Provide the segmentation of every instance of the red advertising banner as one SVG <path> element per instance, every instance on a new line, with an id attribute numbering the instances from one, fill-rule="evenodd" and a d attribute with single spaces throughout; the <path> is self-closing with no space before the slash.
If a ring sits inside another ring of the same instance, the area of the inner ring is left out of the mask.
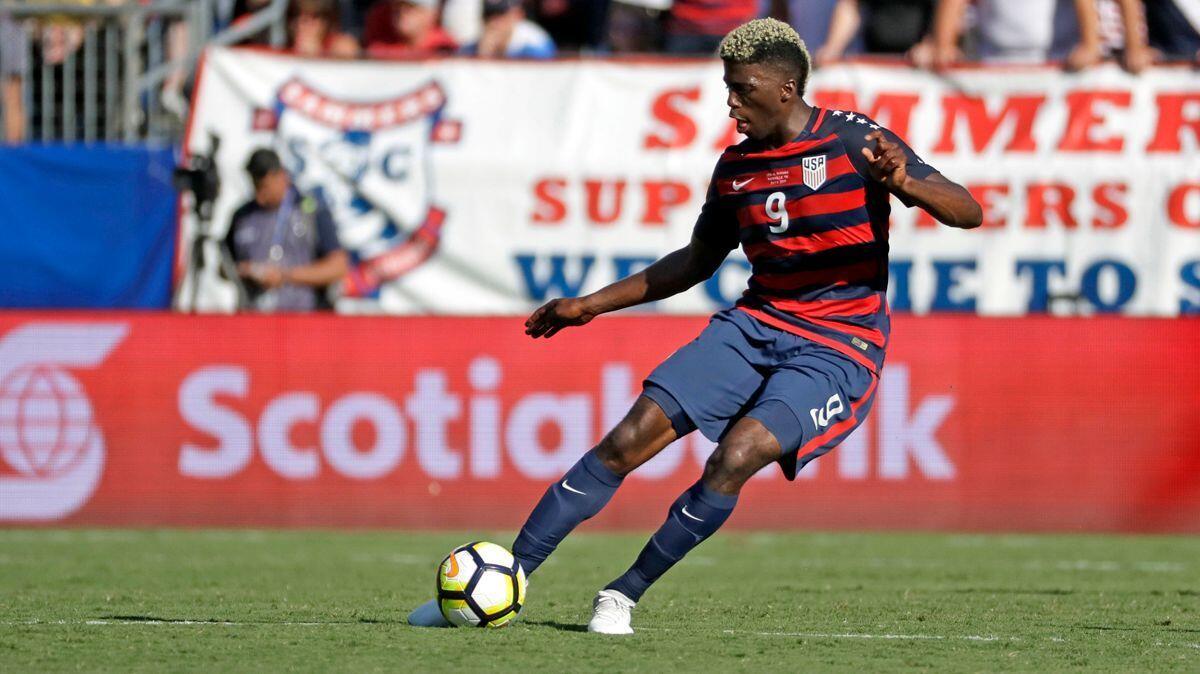
<path id="1" fill-rule="evenodd" d="M 544 490 L 626 412 L 648 370 L 705 326 L 702 317 L 609 316 L 548 341 L 527 339 L 515 318 L 350 318 L 331 316 L 192 317 L 176 315 L 0 313 L 0 522 L 11 524 L 477 527 L 517 527 Z M 858 528 L 875 529 L 1200 531 L 1200 321 L 1187 319 L 919 318 L 896 316 L 892 346 L 872 416 L 848 441 L 788 482 L 772 467 L 749 483 L 730 524 L 750 528 Z M 654 527 L 678 492 L 696 479 L 713 444 L 693 433 L 632 474 L 595 524 L 612 527 Z"/>

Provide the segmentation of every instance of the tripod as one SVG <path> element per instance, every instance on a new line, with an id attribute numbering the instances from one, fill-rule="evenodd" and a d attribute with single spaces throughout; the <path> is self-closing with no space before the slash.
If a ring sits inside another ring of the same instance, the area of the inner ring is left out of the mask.
<path id="1" fill-rule="evenodd" d="M 217 244 L 219 272 L 234 284 L 237 295 L 237 310 L 241 310 L 248 306 L 248 295 L 238 273 L 232 257 L 223 240 L 216 239 L 211 235 L 213 207 L 220 190 L 220 178 L 215 159 L 221 139 L 213 133 L 210 137 L 210 148 L 207 154 L 192 155 L 187 165 L 176 168 L 173 179 L 177 189 L 182 192 L 189 192 L 193 195 L 192 211 L 195 217 L 195 227 L 189 247 L 188 283 L 181 284 L 179 291 L 188 286 L 190 292 L 186 306 L 189 312 L 196 314 L 200 283 L 205 265 L 205 243 L 212 241 Z"/>

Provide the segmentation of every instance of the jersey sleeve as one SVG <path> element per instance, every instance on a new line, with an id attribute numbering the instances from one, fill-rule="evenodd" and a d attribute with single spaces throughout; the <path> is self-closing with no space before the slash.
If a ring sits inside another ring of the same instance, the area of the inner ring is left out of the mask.
<path id="1" fill-rule="evenodd" d="M 869 176 L 869 163 L 862 151 L 865 147 L 874 152 L 876 142 L 866 140 L 866 136 L 875 130 L 868 125 L 851 125 L 848 129 L 842 130 L 839 134 L 854 167 L 863 177 Z M 896 134 L 881 126 L 876 125 L 887 140 L 898 145 L 907 157 L 906 168 L 908 175 L 918 179 L 924 179 L 939 171 L 928 164 Z M 906 206 L 910 207 L 914 205 L 903 197 L 897 195 Z"/>
<path id="2" fill-rule="evenodd" d="M 707 192 L 705 201 L 693 230 L 693 236 L 709 245 L 724 251 L 731 251 L 739 246 L 740 240 L 736 222 L 722 205 L 718 196 L 716 175 L 715 171 Z"/>

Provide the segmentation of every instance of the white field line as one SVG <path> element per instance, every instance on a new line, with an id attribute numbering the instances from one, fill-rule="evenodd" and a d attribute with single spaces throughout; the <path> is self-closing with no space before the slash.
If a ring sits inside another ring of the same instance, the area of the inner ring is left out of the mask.
<path id="1" fill-rule="evenodd" d="M 114 620 L 91 619 L 87 620 L 54 620 L 0 621 L 0 626 L 140 626 L 144 625 L 153 626 L 173 625 L 186 626 L 224 626 L 239 627 L 262 626 L 339 626 L 345 625 L 374 626 L 379 623 L 352 621 L 328 621 L 316 622 L 294 621 L 267 621 L 253 622 L 186 620 Z M 844 633 L 730 630 L 720 630 L 720 634 L 730 635 L 825 639 L 942 641 L 996 642 L 1001 641 L 1026 641 L 1023 637 L 991 635 L 960 635 Z M 1156 646 L 1182 647 L 1200 649 L 1200 643 L 1178 643 L 1157 641 Z M 678 629 L 653 627 L 637 627 L 639 631 L 673 632 Z M 1059 636 L 1050 636 L 1045 639 L 1055 643 L 1065 643 L 1069 640 Z"/>
<path id="2" fill-rule="evenodd" d="M 314 622 L 284 621 L 242 622 L 232 621 L 176 620 L 116 620 L 91 619 L 87 620 L 57 620 L 47 621 L 39 620 L 17 621 L 2 621 L 0 625 L 7 626 L 65 626 L 69 625 L 106 626 L 173 625 L 196 626 L 233 626 L 237 627 L 254 626 L 317 626 L 370 624 L 357 621 L 336 621 Z"/>
<path id="3" fill-rule="evenodd" d="M 1006 641 L 1022 641 L 1017 637 L 986 636 L 980 635 L 931 635 L 851 633 L 796 632 L 732 630 L 720 630 L 725 635 L 763 636 L 803 638 L 840 639 L 918 640 L 961 640 L 981 642 Z M 670 632 L 671 628 L 639 627 L 635 630 L 661 631 Z"/>
<path id="4" fill-rule="evenodd" d="M 185 620 L 114 620 L 90 619 L 73 621 L 66 620 L 48 621 L 33 620 L 27 621 L 7 621 L 0 624 L 11 626 L 62 625 L 113 626 L 168 625 L 197 626 L 215 625 L 220 626 L 312 626 L 360 624 L 370 623 L 348 622 L 252 622 Z M 1020 641 L 1017 637 L 983 636 L 971 635 L 960 636 L 851 633 L 786 632 L 749 631 L 742 630 L 722 630 L 721 634 L 790 637 L 846 639 L 925 640 L 962 640 L 984 642 L 1005 640 Z M 638 630 L 670 632 L 670 628 L 639 627 Z"/>

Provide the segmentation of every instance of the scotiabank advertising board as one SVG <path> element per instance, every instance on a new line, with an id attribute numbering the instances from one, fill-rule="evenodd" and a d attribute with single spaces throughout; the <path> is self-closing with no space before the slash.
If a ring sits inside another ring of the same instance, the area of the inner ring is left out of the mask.
<path id="1" fill-rule="evenodd" d="M 625 414 L 649 369 L 704 328 L 704 317 L 614 316 L 536 343 L 523 335 L 519 318 L 341 318 L 333 316 L 191 317 L 173 314 L 0 314 L 0 521 L 8 524 L 491 527 L 518 527 L 541 493 Z M 747 528 L 915 528 L 973 530 L 1200 531 L 1200 320 L 916 318 L 900 315 L 872 416 L 849 440 L 788 483 L 773 466 L 749 483 L 731 523 Z M 697 478 L 713 444 L 693 433 L 632 474 L 595 526 L 655 527 L 678 492 Z"/>

